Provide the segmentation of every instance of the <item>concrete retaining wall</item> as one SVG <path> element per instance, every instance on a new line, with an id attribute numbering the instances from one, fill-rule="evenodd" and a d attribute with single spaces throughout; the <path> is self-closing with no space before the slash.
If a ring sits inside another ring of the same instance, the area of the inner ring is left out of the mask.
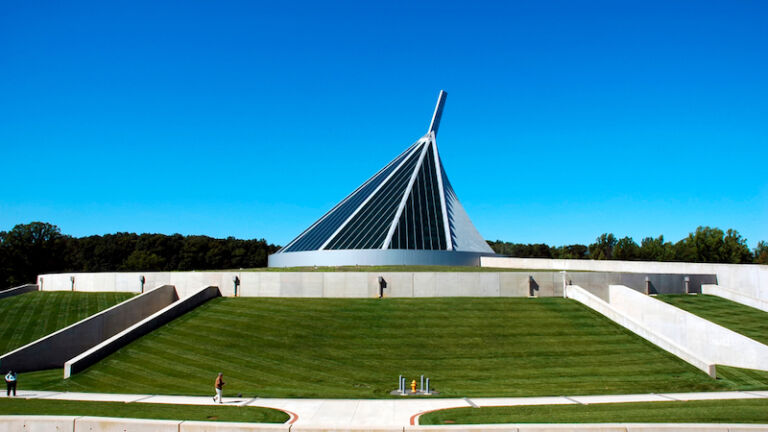
<path id="1" fill-rule="evenodd" d="M 68 378 L 73 374 L 84 370 L 130 342 L 156 329 L 211 299 L 220 295 L 217 287 L 205 287 L 185 298 L 171 304 L 161 310 L 131 326 L 64 363 L 64 378 Z"/>
<path id="2" fill-rule="evenodd" d="M 751 264 L 720 264 L 667 262 L 579 260 L 522 258 L 494 257 L 481 257 L 481 267 L 550 270 L 589 271 L 602 272 L 616 272 L 654 274 L 678 274 L 683 275 L 706 274 L 713 274 L 717 276 L 717 281 L 707 283 L 713 283 L 752 297 L 768 301 L 768 266 Z"/>
<path id="3" fill-rule="evenodd" d="M 572 272 L 564 275 L 560 272 L 547 271 L 511 272 L 263 272 L 168 272 L 51 274 L 38 276 L 43 290 L 71 290 L 73 277 L 76 291 L 126 291 L 139 292 L 141 288 L 140 277 L 145 276 L 145 286 L 155 286 L 159 284 L 170 284 L 175 286 L 181 298 L 188 296 L 203 286 L 217 286 L 223 296 L 235 296 L 233 277 L 240 281 L 237 296 L 258 297 L 370 298 L 378 295 L 379 288 L 378 277 L 383 277 L 388 284 L 384 292 L 386 297 L 447 297 L 454 296 L 487 297 L 563 296 L 564 279 L 589 289 L 607 289 L 608 284 L 621 284 L 645 292 L 645 276 L 650 278 L 651 292 L 668 293 L 681 293 L 685 291 L 684 274 L 642 274 L 587 272 Z M 715 275 L 690 275 L 690 291 L 699 292 L 701 283 L 716 283 Z"/>
<path id="4" fill-rule="evenodd" d="M 641 322 L 635 320 L 618 310 L 602 299 L 592 294 L 581 287 L 574 285 L 570 285 L 566 287 L 567 297 L 575 300 L 594 310 L 664 350 L 669 352 L 698 368 L 714 378 L 716 377 L 715 364 L 704 357 L 692 352 L 685 347 L 656 332 Z"/>
<path id="5" fill-rule="evenodd" d="M 217 286 L 225 297 L 234 295 L 234 287 L 233 276 L 240 276 L 241 272 L 233 272 L 221 271 L 219 272 L 119 272 L 97 273 L 68 273 L 39 275 L 37 281 L 42 291 L 70 291 L 101 292 L 131 292 L 138 293 L 142 292 L 141 276 L 145 281 L 143 285 L 144 289 L 164 285 L 174 285 L 179 298 L 184 298 L 206 286 Z"/>
<path id="6" fill-rule="evenodd" d="M 768 432 L 768 425 L 730 424 L 618 423 L 584 424 L 505 424 L 483 425 L 425 426 L 385 427 L 368 426 L 358 427 L 353 426 L 328 428 L 278 424 L 232 423 L 139 419 L 129 419 L 97 417 L 54 416 L 0 416 L 0 432 L 34 432 L 38 431 L 75 432 L 141 432 L 145 431 L 194 432 L 326 432 L 330 430 L 341 432 L 478 432 L 486 431 L 499 432 L 542 432 L 549 431 L 600 432 L 654 432 L 658 431 L 723 432 Z"/>
<path id="7" fill-rule="evenodd" d="M 0 363 L 5 370 L 12 369 L 21 372 L 62 367 L 66 361 L 122 331 L 127 327 L 149 316 L 179 299 L 173 286 L 165 285 L 128 300 L 78 322 L 1 356 Z"/>
<path id="8" fill-rule="evenodd" d="M 0 292 L 0 299 L 18 295 L 33 291 L 38 291 L 38 286 L 34 284 L 27 284 L 17 287 L 8 289 Z"/>
<path id="9" fill-rule="evenodd" d="M 768 301 L 756 298 L 716 285 L 702 285 L 702 293 L 713 295 L 725 298 L 735 302 L 768 312 Z"/>
<path id="10" fill-rule="evenodd" d="M 609 304 L 616 311 L 625 317 L 639 324 L 654 336 L 671 342 L 680 349 L 693 354 L 696 358 L 703 359 L 711 363 L 750 369 L 768 370 L 768 346 L 688 312 L 621 285 L 610 285 L 609 290 Z"/>

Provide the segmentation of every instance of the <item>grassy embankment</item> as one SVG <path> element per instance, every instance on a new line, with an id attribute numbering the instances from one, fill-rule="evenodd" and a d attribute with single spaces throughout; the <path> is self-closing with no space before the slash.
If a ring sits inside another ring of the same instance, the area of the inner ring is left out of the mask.
<path id="1" fill-rule="evenodd" d="M 768 344 L 768 312 L 747 306 L 721 297 L 710 295 L 660 295 L 656 298 L 691 313 L 753 339 L 764 344 Z"/>
<path id="2" fill-rule="evenodd" d="M 747 375 L 735 368 L 735 375 L 716 380 L 574 301 L 560 298 L 326 299 L 218 298 L 127 346 L 87 370 L 63 381 L 59 370 L 37 372 L 20 375 L 20 387 L 32 389 L 157 394 L 209 395 L 216 372 L 223 371 L 228 384 L 224 395 L 276 397 L 386 398 L 397 386 L 397 375 L 405 375 L 409 381 L 423 374 L 429 377 L 441 397 L 566 395 L 705 391 L 768 388 L 768 375 Z"/>
<path id="3" fill-rule="evenodd" d="M 0 415 L 50 415 L 73 416 L 87 416 L 173 420 L 206 421 L 246 422 L 261 423 L 285 423 L 289 418 L 288 414 L 275 409 L 259 407 L 180 405 L 144 403 L 105 402 L 72 401 L 68 400 L 11 399 L 1 398 L 0 403 Z"/>
<path id="4" fill-rule="evenodd" d="M 419 417 L 419 425 L 523 423 L 768 423 L 768 399 L 738 399 L 736 400 L 711 400 L 705 401 L 624 403 L 577 405 L 549 405 L 471 408 L 460 408 L 435 411 Z"/>
<path id="5" fill-rule="evenodd" d="M 6 298 L 0 300 L 0 353 L 6 353 L 112 306 L 133 297 L 133 293 L 121 293 L 49 292 L 41 292 L 37 291 Z"/>

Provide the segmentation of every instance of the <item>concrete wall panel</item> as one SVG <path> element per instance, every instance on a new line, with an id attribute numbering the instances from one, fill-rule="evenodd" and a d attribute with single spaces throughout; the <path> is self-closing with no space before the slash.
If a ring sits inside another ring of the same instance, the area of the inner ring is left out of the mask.
<path id="1" fill-rule="evenodd" d="M 386 287 L 384 290 L 384 297 L 414 297 L 414 291 L 413 285 L 414 281 L 414 273 L 408 272 L 390 272 L 374 273 L 367 273 L 368 287 L 368 291 L 374 297 L 378 297 L 379 287 L 379 276 L 383 277 L 386 282 Z"/>
<path id="2" fill-rule="evenodd" d="M 500 290 L 499 294 L 503 297 L 528 297 L 530 293 L 527 273 L 513 272 L 499 272 L 499 278 Z"/>
<path id="3" fill-rule="evenodd" d="M 324 279 L 321 273 L 305 272 L 301 273 L 302 293 L 302 297 L 316 297 L 318 298 L 323 296 L 323 289 Z"/>
<path id="4" fill-rule="evenodd" d="M 369 290 L 368 282 L 366 273 L 350 272 L 345 274 L 344 283 L 344 293 L 343 297 L 362 298 L 369 298 L 375 296 L 375 291 Z"/>
<path id="5" fill-rule="evenodd" d="M 436 272 L 435 274 L 436 284 L 436 296 L 441 297 L 447 297 L 460 296 L 464 295 L 461 284 L 456 275 L 456 273 L 448 272 Z"/>
<path id="6" fill-rule="evenodd" d="M 437 297 L 437 280 L 436 273 L 430 272 L 415 272 L 413 275 L 413 293 L 414 297 Z"/>
<path id="7" fill-rule="evenodd" d="M 265 297 L 282 297 L 281 288 L 281 274 L 276 272 L 265 272 L 260 274 L 260 286 L 258 292 L 258 296 Z"/>
<path id="8" fill-rule="evenodd" d="M 240 275 L 241 284 L 238 290 L 238 295 L 244 297 L 255 297 L 259 296 L 261 289 L 261 278 L 262 272 L 241 272 Z"/>
<path id="9" fill-rule="evenodd" d="M 226 422 L 187 421 L 184 421 L 179 428 L 179 432 L 289 432 L 291 426 L 287 424 L 260 424 L 248 423 Z"/>
<path id="10" fill-rule="evenodd" d="M 76 417 L 72 416 L 44 416 L 22 415 L 14 416 L 8 415 L 0 416 L 0 432 L 74 432 L 74 421 Z"/>
<path id="11" fill-rule="evenodd" d="M 722 264 L 667 262 L 628 261 L 576 260 L 527 258 L 492 257 L 481 257 L 481 267 L 557 270 L 653 274 L 702 275 L 716 275 L 718 280 L 703 282 L 709 284 L 716 284 L 752 297 L 768 301 L 768 266 L 751 264 Z"/>
<path id="12" fill-rule="evenodd" d="M 92 417 L 80 417 L 75 420 L 75 432 L 174 432 L 178 432 L 181 421 L 173 420 L 138 419 L 122 418 Z"/>

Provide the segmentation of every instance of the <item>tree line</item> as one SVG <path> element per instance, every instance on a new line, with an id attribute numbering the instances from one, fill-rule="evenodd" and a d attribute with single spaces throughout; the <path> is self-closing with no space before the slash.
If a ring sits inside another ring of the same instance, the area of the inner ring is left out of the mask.
<path id="1" fill-rule="evenodd" d="M 219 239 L 203 236 L 122 233 L 88 236 L 79 238 L 62 234 L 58 226 L 41 222 L 33 222 L 29 224 L 19 224 L 9 231 L 0 231 L 0 290 L 36 281 L 37 274 L 71 272 L 153 271 L 215 270 L 262 267 L 267 266 L 267 256 L 280 248 L 262 239 L 243 240 L 234 238 Z"/>
<path id="2" fill-rule="evenodd" d="M 34 282 L 37 274 L 71 272 L 217 270 L 266 267 L 268 255 L 277 251 L 280 247 L 261 239 L 244 240 L 233 238 L 219 239 L 203 236 L 121 233 L 76 238 L 62 233 L 57 226 L 40 221 L 27 224 L 19 224 L 9 231 L 0 231 L 0 289 Z M 599 236 L 594 243 L 587 245 L 575 244 L 563 246 L 512 243 L 499 240 L 488 242 L 496 253 L 513 257 L 574 259 L 668 261 L 718 263 L 751 263 L 768 264 L 768 242 L 761 241 L 752 252 L 747 245 L 747 241 L 736 230 L 723 231 L 717 228 L 699 227 L 685 238 L 675 243 L 665 241 L 664 236 L 643 238 L 638 245 L 630 236 L 619 239 L 608 233 Z"/>
<path id="3" fill-rule="evenodd" d="M 587 245 L 578 244 L 563 246 L 550 246 L 546 244 L 526 244 L 505 242 L 500 240 L 487 242 L 496 253 L 513 257 L 539 258 L 612 260 L 669 261 L 711 263 L 747 263 L 768 264 L 768 242 L 760 241 L 754 250 L 750 250 L 745 239 L 737 231 L 730 229 L 726 231 L 706 226 L 700 226 L 686 237 L 675 243 L 665 241 L 663 235 L 643 238 L 639 244 L 630 237 L 618 238 L 611 233 L 605 233 L 596 238 L 594 243 Z"/>

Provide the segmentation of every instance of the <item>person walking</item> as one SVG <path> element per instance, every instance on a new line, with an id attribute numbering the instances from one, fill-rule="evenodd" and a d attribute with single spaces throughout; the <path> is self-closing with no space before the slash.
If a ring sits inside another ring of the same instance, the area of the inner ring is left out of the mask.
<path id="1" fill-rule="evenodd" d="M 212 401 L 216 402 L 218 398 L 218 401 L 219 404 L 223 403 L 222 399 L 222 395 L 223 387 L 226 383 L 223 380 L 223 373 L 219 372 L 217 377 L 215 381 L 215 391 L 216 393 Z"/>
<path id="2" fill-rule="evenodd" d="M 16 397 L 17 377 L 16 373 L 12 369 L 6 374 L 5 378 L 7 386 L 7 396 L 11 396 L 11 391 L 13 391 L 13 396 Z"/>

